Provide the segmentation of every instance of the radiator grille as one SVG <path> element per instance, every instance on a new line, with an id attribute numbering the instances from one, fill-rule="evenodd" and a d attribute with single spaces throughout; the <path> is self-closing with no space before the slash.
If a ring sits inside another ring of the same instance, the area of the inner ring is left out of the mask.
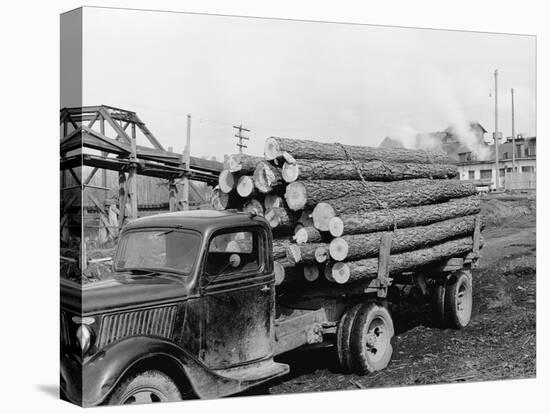
<path id="1" fill-rule="evenodd" d="M 69 345 L 70 343 L 70 338 L 69 327 L 67 319 L 67 316 L 65 312 L 61 311 L 60 316 L 60 328 L 61 344 L 65 345 Z"/>
<path id="2" fill-rule="evenodd" d="M 139 335 L 158 336 L 167 338 L 171 336 L 172 330 L 177 308 L 176 306 L 167 307 L 144 310 L 144 311 L 129 312 L 105 316 L 102 323 L 99 344 L 99 348 L 125 337 Z"/>

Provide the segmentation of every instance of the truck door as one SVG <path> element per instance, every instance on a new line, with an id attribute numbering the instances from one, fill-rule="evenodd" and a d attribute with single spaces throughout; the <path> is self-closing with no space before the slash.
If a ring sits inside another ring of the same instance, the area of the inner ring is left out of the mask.
<path id="1" fill-rule="evenodd" d="M 266 230 L 258 225 L 241 229 L 214 233 L 210 240 L 201 278 L 205 319 L 202 357 L 207 366 L 213 369 L 219 369 L 263 359 L 272 355 L 273 348 L 274 277 L 268 251 L 268 235 Z"/>

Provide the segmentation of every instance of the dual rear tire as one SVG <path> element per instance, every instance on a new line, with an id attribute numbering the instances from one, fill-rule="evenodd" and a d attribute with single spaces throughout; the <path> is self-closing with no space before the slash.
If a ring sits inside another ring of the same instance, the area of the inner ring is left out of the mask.
<path id="1" fill-rule="evenodd" d="M 439 322 L 443 327 L 448 327 L 456 329 L 463 329 L 470 323 L 473 304 L 472 277 L 470 271 L 461 271 L 452 275 L 447 279 L 436 285 L 433 292 L 434 296 L 434 302 L 436 315 Z"/>
<path id="2" fill-rule="evenodd" d="M 361 374 L 383 370 L 389 363 L 393 351 L 391 340 L 394 334 L 393 321 L 387 308 L 375 302 L 371 302 L 364 304 L 357 304 L 344 313 L 340 320 L 337 332 L 337 354 L 341 368 L 346 372 L 357 372 Z"/>

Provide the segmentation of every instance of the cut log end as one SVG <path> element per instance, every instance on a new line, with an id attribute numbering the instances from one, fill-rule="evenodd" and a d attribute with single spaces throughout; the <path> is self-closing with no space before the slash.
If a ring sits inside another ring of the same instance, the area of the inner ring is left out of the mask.
<path id="1" fill-rule="evenodd" d="M 335 212 L 331 205 L 327 203 L 321 202 L 316 205 L 312 213 L 313 223 L 316 228 L 321 231 L 329 231 L 329 226 L 330 220 L 336 216 Z M 290 186 L 296 183 L 294 183 L 289 185 Z"/>
<path id="2" fill-rule="evenodd" d="M 291 182 L 286 188 L 285 195 L 285 199 L 289 208 L 294 211 L 302 210 L 305 206 L 307 201 L 307 194 L 305 186 L 299 182 Z"/>
<path id="3" fill-rule="evenodd" d="M 257 165 L 255 170 L 253 174 L 254 183 L 257 189 L 264 194 L 269 193 L 278 185 L 282 183 L 282 177 L 281 172 L 274 167 L 268 163 L 264 162 L 257 163 Z"/>
<path id="4" fill-rule="evenodd" d="M 345 260 L 349 252 L 349 248 L 348 244 L 344 239 L 340 238 L 335 238 L 330 242 L 329 247 L 329 251 L 330 255 L 333 259 L 337 261 L 341 261 Z"/>
<path id="5" fill-rule="evenodd" d="M 235 182 L 233 174 L 228 170 L 222 170 L 222 171 L 219 176 L 218 181 L 220 190 L 224 193 L 228 193 L 231 192 L 235 185 Z"/>
<path id="6" fill-rule="evenodd" d="M 304 226 L 300 225 L 298 225 L 293 238 L 297 244 L 301 244 L 309 242 L 308 241 L 308 234 Z"/>
<path id="7" fill-rule="evenodd" d="M 344 284 L 348 282 L 350 278 L 350 271 L 349 267 L 346 263 L 338 262 L 326 267 L 325 272 L 325 276 L 327 280 L 340 284 Z"/>
<path id="8" fill-rule="evenodd" d="M 304 278 L 309 282 L 313 282 L 317 280 L 319 276 L 319 268 L 318 266 L 314 264 L 309 264 L 311 265 L 304 265 L 303 274 L 304 272 Z"/>
<path id="9" fill-rule="evenodd" d="M 271 228 L 275 228 L 279 226 L 280 222 L 280 217 L 277 213 L 276 209 L 270 209 L 265 212 L 265 218 L 269 223 Z"/>
<path id="10" fill-rule="evenodd" d="M 277 261 L 274 261 L 274 265 L 275 283 L 276 286 L 280 285 L 284 282 L 285 276 L 285 269 L 283 265 Z"/>
<path id="11" fill-rule="evenodd" d="M 341 218 L 337 217 L 333 217 L 329 222 L 329 233 L 334 237 L 339 237 L 343 235 L 344 231 L 344 224 Z"/>
<path id="12" fill-rule="evenodd" d="M 254 182 L 251 176 L 243 176 L 239 178 L 237 185 L 237 192 L 240 196 L 244 198 L 252 196 L 255 187 L 254 186 Z"/>
<path id="13" fill-rule="evenodd" d="M 264 206 L 266 211 L 274 208 L 279 208 L 284 207 L 284 203 L 283 198 L 275 194 L 267 194 L 265 197 L 264 202 Z"/>
<path id="14" fill-rule="evenodd" d="M 264 146 L 264 155 L 265 159 L 269 161 L 274 160 L 281 155 L 281 151 L 280 151 L 278 142 L 275 138 L 271 137 L 266 139 Z"/>
<path id="15" fill-rule="evenodd" d="M 297 180 L 299 175 L 299 167 L 295 162 L 294 164 L 287 162 L 285 162 L 282 169 L 282 175 L 285 182 L 290 183 L 291 183 Z"/>
<path id="16" fill-rule="evenodd" d="M 328 260 L 329 254 L 326 247 L 322 246 L 320 246 L 316 248 L 315 253 L 315 258 L 318 263 L 324 263 Z"/>
<path id="17" fill-rule="evenodd" d="M 264 210 L 262 204 L 258 200 L 252 199 L 247 202 L 243 207 L 243 211 L 246 212 L 256 214 L 254 215 L 264 216 Z"/>
<path id="18" fill-rule="evenodd" d="M 286 249 L 286 253 L 287 259 L 290 263 L 294 265 L 301 262 L 302 258 L 300 249 L 297 245 L 293 244 L 289 244 Z"/>

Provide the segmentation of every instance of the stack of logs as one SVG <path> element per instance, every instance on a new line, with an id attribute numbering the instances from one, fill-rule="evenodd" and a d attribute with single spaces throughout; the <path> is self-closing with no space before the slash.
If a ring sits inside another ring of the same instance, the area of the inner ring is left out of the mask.
<path id="1" fill-rule="evenodd" d="M 301 280 L 314 281 L 321 276 L 332 282 L 345 283 L 378 277 L 381 250 L 387 250 L 389 274 L 407 271 L 450 258 L 468 254 L 474 247 L 474 229 L 479 227 L 480 202 L 475 186 L 460 182 L 457 178 L 458 172 L 444 153 L 420 150 L 375 148 L 271 137 L 266 140 L 263 157 L 240 154 L 225 156 L 224 168 L 219 178 L 218 202 L 221 209 L 236 209 L 264 216 L 272 227 L 274 236 L 273 251 L 277 284 Z"/>

